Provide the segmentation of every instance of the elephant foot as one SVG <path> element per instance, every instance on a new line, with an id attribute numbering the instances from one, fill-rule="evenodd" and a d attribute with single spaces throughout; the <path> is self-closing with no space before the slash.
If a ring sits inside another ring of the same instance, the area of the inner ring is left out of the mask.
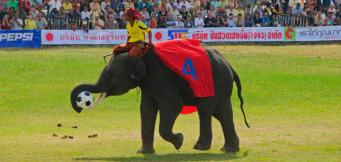
<path id="1" fill-rule="evenodd" d="M 178 150 L 181 148 L 181 147 L 183 143 L 184 138 L 182 134 L 181 133 L 177 133 L 176 135 L 175 133 L 176 139 L 176 140 L 173 144 L 177 151 Z"/>
<path id="2" fill-rule="evenodd" d="M 239 150 L 239 146 L 223 146 L 220 150 L 224 152 L 229 153 L 239 152 L 240 148 Z"/>
<path id="3" fill-rule="evenodd" d="M 137 153 L 146 154 L 151 154 L 155 153 L 155 149 L 154 151 L 153 147 L 149 147 L 143 146 L 139 149 L 138 149 Z"/>
<path id="4" fill-rule="evenodd" d="M 204 151 L 205 150 L 209 150 L 211 148 L 211 144 L 206 144 L 196 143 L 194 147 L 193 148 L 193 149 L 198 150 Z"/>

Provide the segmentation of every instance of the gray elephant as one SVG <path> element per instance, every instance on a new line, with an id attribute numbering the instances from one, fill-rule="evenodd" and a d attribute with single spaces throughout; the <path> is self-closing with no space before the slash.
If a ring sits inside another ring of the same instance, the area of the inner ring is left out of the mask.
<path id="1" fill-rule="evenodd" d="M 220 122 L 224 134 L 225 142 L 221 150 L 227 152 L 235 152 L 239 151 L 239 139 L 236 133 L 233 118 L 232 106 L 230 98 L 232 93 L 233 83 L 235 80 L 238 90 L 238 95 L 241 103 L 241 107 L 246 125 L 248 126 L 243 109 L 243 99 L 241 95 L 241 85 L 239 77 L 223 56 L 213 49 L 205 48 L 211 64 L 214 84 L 215 96 L 211 97 L 199 98 L 195 97 L 188 83 L 181 77 L 164 65 L 160 59 L 155 55 L 153 50 L 149 50 L 143 57 L 134 60 L 139 70 L 140 80 L 136 79 L 129 68 L 133 58 L 129 57 L 127 53 L 114 56 L 104 68 L 98 80 L 95 84 L 82 84 L 74 88 L 71 94 L 71 103 L 75 111 L 81 112 L 82 108 L 77 106 L 76 100 L 79 93 L 83 91 L 87 91 L 93 93 L 101 93 L 100 98 L 93 104 L 95 105 L 106 97 L 125 94 L 131 89 L 137 87 L 141 87 L 142 97 L 140 105 L 141 125 L 142 146 L 137 153 L 154 153 L 153 145 L 155 124 L 158 110 L 160 114 L 159 133 L 163 139 L 173 144 L 177 151 L 182 145 L 184 139 L 182 133 L 173 133 L 173 126 L 177 117 L 181 111 L 183 105 L 193 105 L 197 106 L 200 122 L 200 134 L 198 139 L 193 148 L 197 150 L 207 150 L 211 148 L 212 134 L 211 121 L 213 116 Z"/>

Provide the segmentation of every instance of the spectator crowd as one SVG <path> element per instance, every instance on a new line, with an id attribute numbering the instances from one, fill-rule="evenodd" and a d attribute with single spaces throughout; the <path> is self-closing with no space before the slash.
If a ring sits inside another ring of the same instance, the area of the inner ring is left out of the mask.
<path id="1" fill-rule="evenodd" d="M 322 26 L 341 25 L 341 0 L 90 0 L 0 0 L 0 30 L 11 29 L 70 29 L 74 30 L 79 29 L 118 29 L 125 28 L 125 23 L 122 16 L 124 11 L 129 8 L 133 8 L 139 11 L 142 15 L 141 19 L 145 24 L 151 28 L 191 28 L 214 27 L 257 27 L 280 26 Z"/>

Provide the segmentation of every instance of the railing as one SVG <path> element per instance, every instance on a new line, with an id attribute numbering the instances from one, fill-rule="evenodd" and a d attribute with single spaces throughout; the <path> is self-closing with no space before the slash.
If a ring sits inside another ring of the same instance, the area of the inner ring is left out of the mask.
<path id="1" fill-rule="evenodd" d="M 300 26 L 298 27 L 306 26 L 307 21 L 307 17 L 305 16 L 300 16 L 284 15 L 273 15 L 272 17 L 272 21 L 274 25 L 272 26 L 277 26 L 276 23 L 281 26 Z"/>
<path id="2" fill-rule="evenodd" d="M 90 29 L 92 23 L 91 23 L 92 21 L 88 19 L 83 20 L 79 18 L 75 18 L 63 17 L 55 16 L 57 17 L 49 17 L 47 18 L 48 24 L 48 29 L 68 29 L 75 30 L 79 29 L 88 30 Z"/>
<path id="3" fill-rule="evenodd" d="M 57 17 L 49 17 L 47 18 L 48 24 L 48 29 L 70 29 L 74 30 L 79 29 L 87 30 L 91 29 L 92 21 L 88 19 L 84 20 L 82 20 L 79 18 L 60 17 L 56 16 Z M 300 26 L 298 27 L 306 26 L 307 22 L 307 18 L 306 16 L 302 16 L 282 15 L 273 15 L 270 20 L 270 24 L 261 24 L 262 27 L 279 26 Z M 148 23 L 150 22 L 146 22 L 144 23 Z"/>

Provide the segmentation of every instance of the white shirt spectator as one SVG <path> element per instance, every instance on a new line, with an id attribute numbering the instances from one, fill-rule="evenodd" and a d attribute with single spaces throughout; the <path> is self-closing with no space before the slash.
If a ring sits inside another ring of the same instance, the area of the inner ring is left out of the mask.
<path id="1" fill-rule="evenodd" d="M 197 27 L 201 28 L 204 27 L 204 19 L 201 17 L 196 17 L 194 21 L 194 26 Z"/>
<path id="2" fill-rule="evenodd" d="M 90 12 L 88 11 L 82 11 L 81 14 L 81 19 L 84 20 L 87 18 L 90 20 Z"/>
<path id="3" fill-rule="evenodd" d="M 60 0 L 50 0 L 49 5 L 50 6 L 49 11 L 50 13 L 53 9 L 57 9 L 55 10 L 59 11 L 62 5 Z"/>
<path id="4" fill-rule="evenodd" d="M 189 11 L 190 7 L 190 3 L 186 0 L 183 0 L 179 3 L 178 8 L 180 11 L 183 5 L 184 6 L 186 7 L 186 11 Z"/>
<path id="5" fill-rule="evenodd" d="M 11 23 L 11 26 L 13 30 L 22 30 L 23 28 L 23 23 L 22 19 L 18 18 L 14 19 L 13 19 Z"/>
<path id="6" fill-rule="evenodd" d="M 111 8 L 111 4 L 109 0 L 104 0 L 106 1 L 101 2 L 101 10 L 104 11 L 105 11 L 106 6 L 110 6 Z"/>

